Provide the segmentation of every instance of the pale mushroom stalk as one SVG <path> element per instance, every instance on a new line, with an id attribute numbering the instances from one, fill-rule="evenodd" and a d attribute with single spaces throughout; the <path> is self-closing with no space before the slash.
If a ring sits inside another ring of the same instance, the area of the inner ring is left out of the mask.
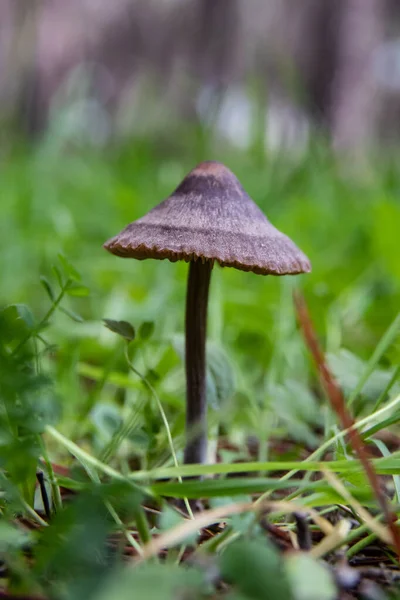
<path id="1" fill-rule="evenodd" d="M 185 330 L 186 334 L 185 351 L 187 407 L 186 412 L 186 444 L 184 454 L 184 464 L 199 463 L 207 463 L 207 409 L 206 386 L 206 341 L 208 300 L 210 279 L 213 265 L 211 261 L 204 261 L 198 260 L 190 262 L 187 288 Z"/>

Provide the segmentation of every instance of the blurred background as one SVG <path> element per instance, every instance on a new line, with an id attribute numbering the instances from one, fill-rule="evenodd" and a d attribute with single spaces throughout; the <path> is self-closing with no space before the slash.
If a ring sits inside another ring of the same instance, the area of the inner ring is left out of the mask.
<path id="1" fill-rule="evenodd" d="M 0 7 L 0 303 L 27 302 L 37 318 L 42 318 L 49 304 L 39 276 L 54 278 L 52 267 L 59 253 L 65 254 L 80 273 L 91 294 L 66 300 L 81 314 L 84 323 L 71 323 L 64 314 L 57 313 L 47 339 L 58 343 L 59 392 L 70 398 L 81 385 L 77 374 L 102 363 L 113 350 L 114 336 L 102 327 L 101 318 L 126 319 L 136 326 L 145 321 L 155 322 L 154 346 L 146 365 L 161 377 L 164 397 L 182 407 L 183 370 L 177 380 L 168 377 L 181 364 L 168 345 L 171 336 L 183 331 L 186 266 L 154 261 L 125 261 L 107 254 L 101 244 L 170 194 L 187 172 L 202 160 L 220 160 L 233 170 L 270 219 L 308 254 L 313 266 L 312 274 L 296 278 L 265 278 L 228 269 L 214 269 L 210 313 L 210 338 L 223 346 L 236 366 L 239 410 L 250 396 L 276 403 L 287 422 L 290 418 L 281 394 L 293 397 L 293 389 L 270 395 L 271 386 L 291 379 L 307 383 L 309 374 L 302 342 L 297 333 L 291 301 L 292 286 L 301 284 L 336 373 L 349 387 L 398 311 L 400 300 L 400 179 L 398 157 L 400 134 L 400 3 L 396 0 L 191 0 L 2 0 Z M 397 364 L 400 349 L 395 344 L 385 358 L 385 367 Z"/>
<path id="2" fill-rule="evenodd" d="M 2 118 L 33 138 L 51 132 L 100 146 L 145 133 L 174 137 L 174 128 L 181 123 L 212 126 L 214 132 L 236 146 L 246 148 L 251 144 L 255 128 L 264 138 L 266 150 L 275 150 L 284 147 L 292 152 L 305 151 L 310 134 L 328 134 L 337 149 L 355 149 L 375 142 L 396 143 L 399 132 L 400 68 L 400 8 L 397 0 L 340 0 L 336 2 L 309 0 L 294 5 L 288 0 L 195 0 L 189 3 L 182 0 L 118 0 L 108 3 L 98 0 L 3 0 L 0 9 L 0 93 Z"/>

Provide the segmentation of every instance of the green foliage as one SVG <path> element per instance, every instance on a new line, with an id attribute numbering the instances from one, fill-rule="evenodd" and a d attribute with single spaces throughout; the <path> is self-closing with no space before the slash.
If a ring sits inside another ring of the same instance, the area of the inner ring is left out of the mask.
<path id="1" fill-rule="evenodd" d="M 219 345 L 214 342 L 208 342 L 206 349 L 206 359 L 207 363 L 206 376 L 206 390 L 208 406 L 215 410 L 221 410 L 224 404 L 231 400 L 235 390 L 235 375 L 233 367 L 226 353 Z M 184 335 L 175 335 L 173 338 L 173 345 L 183 362 L 185 357 L 184 342 Z"/>
<path id="2" fill-rule="evenodd" d="M 285 563 L 285 569 L 293 594 L 294 600 L 334 600 L 337 596 L 337 590 L 332 573 L 328 569 L 327 567 L 318 562 L 306 553 L 294 553 L 286 558 Z"/>
<path id="3" fill-rule="evenodd" d="M 274 548 L 264 540 L 242 540 L 230 544 L 221 557 L 221 573 L 224 579 L 235 585 L 244 597 L 253 600 L 261 600 L 265 598 L 293 598 L 283 567 L 283 562 Z"/>
<path id="4" fill-rule="evenodd" d="M 165 498 L 206 498 L 213 507 L 251 500 L 254 493 L 276 498 L 292 497 L 307 506 L 328 508 L 344 501 L 327 482 L 316 478 L 324 458 L 352 495 L 375 513 L 376 501 L 326 401 L 296 325 L 291 298 L 296 284 L 303 288 L 331 367 L 359 421 L 362 436 L 378 453 L 373 463 L 379 473 L 388 475 L 389 492 L 397 503 L 399 494 L 399 459 L 376 435 L 385 427 L 399 433 L 399 352 L 398 333 L 400 297 L 398 246 L 400 177 L 396 165 L 375 163 L 367 184 L 343 178 L 330 154 L 318 145 L 296 164 L 215 147 L 215 154 L 235 171 L 248 191 L 276 226 L 293 238 L 312 259 L 313 273 L 290 281 L 215 267 L 211 287 L 207 357 L 207 392 L 210 408 L 210 430 L 218 425 L 224 436 L 224 462 L 201 466 L 181 466 L 184 437 L 184 305 L 187 265 L 156 261 L 123 261 L 104 252 L 103 242 L 168 195 L 187 170 L 205 157 L 208 141 L 190 143 L 187 132 L 173 148 L 141 140 L 102 155 L 78 151 L 50 153 L 44 145 L 1 164 L 0 243 L 0 552 L 8 571 L 7 586 L 14 592 L 63 599 L 200 598 L 218 595 L 214 584 L 223 573 L 227 598 L 314 598 L 329 600 L 337 591 L 325 564 L 300 553 L 281 558 L 249 511 L 227 517 L 224 529 L 204 544 L 210 564 L 195 553 L 193 562 L 198 568 L 174 564 L 198 543 L 199 531 L 193 529 L 168 545 L 162 565 L 154 558 L 139 566 L 123 568 L 149 539 L 188 525 Z M 50 522 L 35 500 L 37 470 L 43 471 L 51 508 Z M 341 542 L 342 545 L 369 533 L 363 522 Z M 290 516 L 270 516 L 291 528 Z M 19 522 L 34 524 L 30 530 L 19 527 Z"/>
<path id="5" fill-rule="evenodd" d="M 17 549 L 21 549 L 25 547 L 30 543 L 32 538 L 29 534 L 22 531 L 16 527 L 6 522 L 0 522 L 0 553 L 3 554 Z"/>
<path id="6" fill-rule="evenodd" d="M 193 569 L 187 569 L 169 565 L 147 565 L 134 570 L 127 570 L 115 573 L 100 594 L 96 596 L 96 600 L 131 600 L 133 590 L 136 598 L 150 598 L 154 600 L 174 600 L 178 598 L 184 598 L 190 600 L 200 599 L 203 595 L 204 583 L 200 573 Z"/>
<path id="7" fill-rule="evenodd" d="M 104 322 L 107 328 L 119 335 L 128 341 L 133 341 L 135 337 L 135 331 L 131 324 L 126 321 L 119 321 L 108 319 L 104 319 Z"/>
<path id="8" fill-rule="evenodd" d="M 138 333 L 140 340 L 145 341 L 149 340 L 152 336 L 154 332 L 155 326 L 155 325 L 154 321 L 145 321 L 140 325 Z"/>

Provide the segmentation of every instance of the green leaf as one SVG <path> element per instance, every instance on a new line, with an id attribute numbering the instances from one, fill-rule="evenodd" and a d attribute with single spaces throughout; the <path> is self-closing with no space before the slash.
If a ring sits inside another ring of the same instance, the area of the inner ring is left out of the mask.
<path id="1" fill-rule="evenodd" d="M 13 549 L 17 549 L 22 548 L 31 540 L 31 536 L 29 532 L 25 531 L 13 526 L 5 521 L 0 521 L 0 553 L 4 553 Z"/>
<path id="2" fill-rule="evenodd" d="M 175 600 L 179 598 L 200 598 L 205 590 L 206 585 L 200 572 L 192 568 L 183 568 L 176 565 L 160 564 L 146 564 L 133 569 L 129 568 L 117 571 L 96 597 L 95 600 L 132 600 L 132 598 L 158 600 Z"/>
<path id="3" fill-rule="evenodd" d="M 182 482 L 169 482 L 152 484 L 151 488 L 155 495 L 182 498 L 186 497 L 191 498 L 232 496 L 244 494 L 263 493 L 269 490 L 287 489 L 291 488 L 306 489 L 322 491 L 329 489 L 328 485 L 322 482 L 308 482 L 300 479 L 282 480 L 270 478 L 250 478 L 246 477 L 240 478 L 233 478 L 198 481 L 189 479 Z"/>
<path id="4" fill-rule="evenodd" d="M 254 600 L 264 600 L 268 598 L 284 598 L 288 600 L 293 598 L 284 570 L 282 561 L 278 553 L 267 540 L 239 540 L 229 545 L 220 558 L 220 568 L 223 579 L 235 585 L 241 593 Z"/>
<path id="5" fill-rule="evenodd" d="M 318 402 L 305 385 L 297 381 L 288 379 L 281 385 L 271 385 L 270 390 L 274 411 L 285 425 L 292 436 L 299 441 L 306 442 L 309 446 L 314 447 L 318 444 L 318 437 L 314 434 L 315 425 L 322 425 L 321 413 Z"/>
<path id="6" fill-rule="evenodd" d="M 339 461 L 307 461 L 299 462 L 294 460 L 290 461 L 271 461 L 261 462 L 257 461 L 241 463 L 218 463 L 202 465 L 181 465 L 177 467 L 166 467 L 154 468 L 148 471 L 136 471 L 133 478 L 149 480 L 168 479 L 179 477 L 195 477 L 209 475 L 222 475 L 244 473 L 284 471 L 298 470 L 299 471 L 320 472 L 324 467 L 336 473 L 352 473 L 362 471 L 362 465 L 358 459 Z M 377 473 L 387 475 L 400 474 L 400 452 L 393 452 L 389 458 L 372 459 L 371 461 Z M 294 479 L 290 479 L 285 482 L 290 484 Z M 280 479 L 274 479 L 278 483 Z"/>
<path id="7" fill-rule="evenodd" d="M 151 338 L 154 332 L 155 327 L 155 323 L 152 321 L 146 321 L 142 323 L 141 324 L 138 331 L 138 336 L 141 340 L 145 341 Z"/>
<path id="8" fill-rule="evenodd" d="M 119 411 L 116 406 L 104 403 L 97 403 L 91 412 L 91 419 L 102 435 L 108 440 L 110 439 L 122 424 L 122 418 Z"/>
<path id="9" fill-rule="evenodd" d="M 60 486 L 70 490 L 77 491 L 85 490 L 88 489 L 89 485 L 85 482 L 76 480 L 69 477 L 64 476 L 60 475 L 57 475 L 57 481 Z"/>
<path id="10" fill-rule="evenodd" d="M 23 321 L 24 323 L 29 329 L 33 329 L 35 324 L 35 320 L 31 310 L 27 305 L 23 304 L 14 304 L 15 309 L 17 314 L 17 318 Z"/>
<path id="11" fill-rule="evenodd" d="M 223 403 L 230 400 L 234 393 L 235 389 L 235 373 L 232 365 L 226 353 L 220 346 L 213 342 L 207 342 L 206 351 L 207 368 L 206 373 L 206 385 L 207 401 L 209 406 L 216 410 L 220 409 Z M 175 350 L 184 363 L 185 358 L 185 345 L 184 336 L 178 334 L 173 336 L 172 343 Z"/>
<path id="12" fill-rule="evenodd" d="M 213 382 L 215 390 L 215 397 L 213 402 L 210 397 L 208 401 L 214 409 L 219 409 L 221 405 L 231 399 L 235 391 L 235 373 L 232 364 L 223 348 L 218 345 L 214 342 L 208 342 L 206 350 L 207 358 L 207 375 Z"/>
<path id="13" fill-rule="evenodd" d="M 335 377 L 347 396 L 354 395 L 354 390 L 361 385 L 358 383 L 365 378 L 365 382 L 362 386 L 361 392 L 363 396 L 372 401 L 377 399 L 381 393 L 387 386 L 394 371 L 381 369 L 374 364 L 373 367 L 369 367 L 369 363 L 365 362 L 346 349 L 342 349 L 337 353 L 327 355 L 328 363 Z M 400 389 L 400 384 L 396 382 L 392 389 L 395 394 L 399 393 Z M 366 372 L 369 378 L 364 377 Z"/>
<path id="14" fill-rule="evenodd" d="M 327 483 L 321 480 L 308 482 L 307 480 L 296 479 L 284 480 L 269 478 L 250 478 L 246 477 L 238 478 L 231 478 L 199 481 L 185 480 L 181 483 L 177 482 L 155 483 L 149 487 L 155 495 L 182 498 L 204 498 L 257 494 L 266 492 L 292 488 L 296 490 L 311 492 L 321 497 L 321 505 L 325 503 L 322 499 L 329 495 L 331 504 L 344 501 Z M 373 503 L 374 499 L 370 488 L 354 488 L 351 493 L 355 498 L 366 505 Z"/>
<path id="15" fill-rule="evenodd" d="M 69 279 L 71 279 L 75 281 L 79 281 L 81 280 L 81 276 L 79 273 L 68 260 L 64 255 L 58 253 L 58 257 L 61 264 L 65 273 Z"/>
<path id="16" fill-rule="evenodd" d="M 68 295 L 78 297 L 87 297 L 90 293 L 90 291 L 88 287 L 81 285 L 71 285 L 67 287 L 66 292 Z"/>
<path id="17" fill-rule="evenodd" d="M 294 600 L 334 600 L 337 596 L 337 591 L 333 577 L 330 571 L 321 563 L 314 559 L 308 554 L 299 552 L 288 554 L 285 560 L 285 571 L 291 587 Z"/>
<path id="18" fill-rule="evenodd" d="M 84 319 L 77 313 L 71 310 L 61 306 L 58 309 L 72 319 L 74 321 L 80 323 L 84 322 Z"/>
<path id="19" fill-rule="evenodd" d="M 113 332 L 119 335 L 128 341 L 133 341 L 135 338 L 135 330 L 133 326 L 129 322 L 122 320 L 119 321 L 110 319 L 103 319 L 106 327 Z"/>
<path id="20" fill-rule="evenodd" d="M 130 429 L 126 436 L 134 447 L 135 454 L 142 456 L 144 456 L 146 452 L 149 448 L 151 443 L 151 439 L 149 435 L 145 431 L 141 429 Z"/>
<path id="21" fill-rule="evenodd" d="M 59 589 L 67 590 L 65 598 L 89 598 L 100 592 L 105 581 L 106 575 L 104 568 L 107 558 L 107 538 L 111 531 L 111 521 L 107 518 L 101 486 L 93 486 L 87 491 L 81 491 L 72 502 L 68 504 L 54 516 L 49 527 L 43 529 L 35 547 L 35 574 L 41 578 L 45 576 L 55 582 Z"/>
<path id="22" fill-rule="evenodd" d="M 51 285 L 49 281 L 44 275 L 40 276 L 40 281 L 51 301 L 54 302 L 55 300 L 55 295 Z"/>
<path id="23" fill-rule="evenodd" d="M 63 281 L 61 273 L 59 269 L 56 265 L 53 265 L 52 270 L 58 282 L 60 287 L 62 288 L 64 284 L 63 285 Z"/>
<path id="24" fill-rule="evenodd" d="M 8 343 L 24 339 L 35 326 L 35 321 L 32 313 L 29 307 L 23 304 L 11 304 L 0 310 L 0 328 L 1 338 L 3 342 Z"/>
<path id="25" fill-rule="evenodd" d="M 84 363 L 78 363 L 76 368 L 79 375 L 86 377 L 95 381 L 102 381 L 106 375 L 107 377 L 107 381 L 117 387 L 121 387 L 135 390 L 142 389 L 142 383 L 140 380 L 131 378 L 125 373 L 121 373 L 113 371 L 109 373 L 105 371 L 105 369 Z"/>

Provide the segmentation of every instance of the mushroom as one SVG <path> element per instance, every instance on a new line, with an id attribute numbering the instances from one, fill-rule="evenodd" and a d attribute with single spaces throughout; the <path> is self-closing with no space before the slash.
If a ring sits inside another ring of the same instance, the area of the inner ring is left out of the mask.
<path id="1" fill-rule="evenodd" d="M 189 263 L 185 325 L 186 331 L 185 354 L 186 378 L 186 444 L 184 454 L 184 463 L 205 463 L 207 459 L 207 408 L 205 376 L 206 372 L 206 337 L 208 297 L 211 272 L 215 261 L 221 265 L 265 275 L 280 275 L 306 273 L 311 269 L 309 260 L 289 238 L 272 226 L 265 216 L 244 190 L 235 175 L 221 163 L 209 161 L 200 164 L 185 177 L 174 193 L 141 218 L 130 224 L 119 234 L 105 243 L 105 248 L 117 256 L 140 259 L 168 259 L 173 262 L 182 260 Z"/>

